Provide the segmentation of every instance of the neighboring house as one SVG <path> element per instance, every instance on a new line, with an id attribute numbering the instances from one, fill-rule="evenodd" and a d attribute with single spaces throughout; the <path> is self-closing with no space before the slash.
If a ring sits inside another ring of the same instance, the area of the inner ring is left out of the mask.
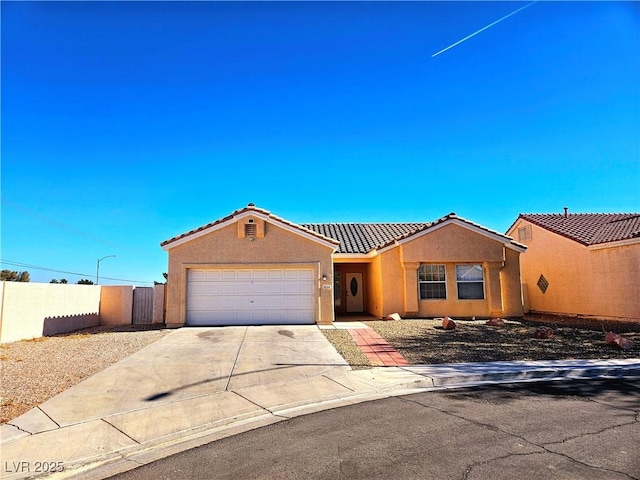
<path id="1" fill-rule="evenodd" d="M 565 214 L 520 214 L 507 233 L 528 246 L 527 252 L 521 257 L 523 287 L 530 311 L 590 316 L 605 318 L 640 320 L 640 214 L 568 214 L 565 208 Z"/>
<path id="2" fill-rule="evenodd" d="M 381 318 L 395 312 L 408 317 L 431 317 L 448 315 L 458 317 L 523 316 L 519 257 L 526 247 L 501 234 L 451 214 L 431 223 L 365 223 L 295 224 L 250 204 L 224 218 L 161 243 L 169 258 L 166 321 L 168 325 L 219 325 L 285 323 L 332 324 L 336 315 L 366 313 Z"/>

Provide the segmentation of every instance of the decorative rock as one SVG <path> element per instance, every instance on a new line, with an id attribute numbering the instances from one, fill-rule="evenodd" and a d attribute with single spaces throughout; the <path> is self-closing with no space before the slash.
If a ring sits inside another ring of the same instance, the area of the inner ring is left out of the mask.
<path id="1" fill-rule="evenodd" d="M 495 318 L 488 320 L 485 324 L 489 326 L 501 327 L 504 326 L 504 320 L 500 318 Z"/>
<path id="2" fill-rule="evenodd" d="M 397 313 L 393 313 L 389 315 L 388 315 L 385 320 L 401 320 L 401 316 Z"/>
<path id="3" fill-rule="evenodd" d="M 553 337 L 553 331 L 550 327 L 546 326 L 537 327 L 534 333 L 534 337 L 540 339 L 549 339 Z"/>
<path id="4" fill-rule="evenodd" d="M 626 338 L 612 332 L 606 332 L 605 337 L 605 343 L 614 347 L 618 348 L 622 350 L 629 350 L 632 346 L 632 342 Z"/>
<path id="5" fill-rule="evenodd" d="M 456 325 L 454 321 L 449 317 L 447 315 L 442 321 L 442 328 L 445 330 L 452 330 L 456 329 Z"/>

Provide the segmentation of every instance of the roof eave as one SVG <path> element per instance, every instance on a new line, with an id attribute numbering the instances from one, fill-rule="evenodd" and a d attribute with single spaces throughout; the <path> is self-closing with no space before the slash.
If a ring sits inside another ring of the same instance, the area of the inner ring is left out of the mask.
<path id="1" fill-rule="evenodd" d="M 286 230 L 331 248 L 335 251 L 339 246 L 339 241 L 327 237 L 271 214 L 265 210 L 253 207 L 245 207 L 245 208 L 237 210 L 228 216 L 199 228 L 173 238 L 161 243 L 162 250 L 166 251 L 205 235 L 226 227 L 247 216 L 254 216 L 263 220 L 268 223 L 272 223 Z"/>
<path id="2" fill-rule="evenodd" d="M 640 244 L 640 237 L 633 237 L 626 239 L 600 243 L 596 244 L 592 244 L 587 246 L 588 250 L 598 250 L 626 246 L 637 244 Z"/>
<path id="3" fill-rule="evenodd" d="M 378 251 L 374 249 L 366 253 L 334 253 L 333 257 L 335 263 L 369 263 L 378 255 Z"/>
<path id="4" fill-rule="evenodd" d="M 416 239 L 426 234 L 430 233 L 450 224 L 454 224 L 502 243 L 506 247 L 522 253 L 527 250 L 527 246 L 514 241 L 511 237 L 504 235 L 476 224 L 456 215 L 448 215 L 450 216 L 444 217 L 430 225 L 401 239 L 396 240 L 384 246 L 378 250 L 379 254 Z"/>

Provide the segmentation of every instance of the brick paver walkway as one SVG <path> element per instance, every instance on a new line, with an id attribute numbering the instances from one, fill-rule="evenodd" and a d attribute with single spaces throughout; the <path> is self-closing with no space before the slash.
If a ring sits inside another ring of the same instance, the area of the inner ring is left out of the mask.
<path id="1" fill-rule="evenodd" d="M 404 366 L 409 364 L 389 343 L 371 328 L 366 328 L 362 329 L 348 329 L 348 331 L 360 348 L 368 358 L 373 366 Z"/>

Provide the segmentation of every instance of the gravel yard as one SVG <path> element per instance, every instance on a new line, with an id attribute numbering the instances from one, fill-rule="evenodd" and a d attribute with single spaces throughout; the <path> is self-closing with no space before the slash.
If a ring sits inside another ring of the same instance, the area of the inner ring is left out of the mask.
<path id="1" fill-rule="evenodd" d="M 535 321 L 530 320 L 516 321 L 506 321 L 504 327 L 492 327 L 485 325 L 485 320 L 471 321 L 456 320 L 457 328 L 453 330 L 442 330 L 441 321 L 425 320 L 376 321 L 366 323 L 383 337 L 412 364 L 425 364 L 525 360 L 600 359 L 623 358 L 640 358 L 640 332 L 628 332 L 623 335 L 634 343 L 630 350 L 623 351 L 605 344 L 602 324 L 588 326 L 596 329 L 578 328 L 579 324 L 568 325 L 554 323 L 554 317 L 546 317 L 545 321 L 539 318 Z M 538 339 L 533 336 L 535 329 L 542 325 L 550 326 L 554 332 L 553 337 L 549 339 Z M 628 330 L 634 325 L 626 325 Z"/>
<path id="2" fill-rule="evenodd" d="M 640 322 L 607 321 L 548 315 L 528 315 L 523 321 L 507 321 L 503 327 L 492 327 L 485 325 L 485 320 L 472 321 L 456 320 L 457 329 L 452 331 L 442 330 L 441 321 L 429 320 L 371 321 L 365 323 L 383 337 L 411 364 L 428 364 L 519 360 L 605 359 L 618 358 L 640 358 Z M 348 333 L 343 330 L 323 330 L 324 334 L 348 363 L 355 369 L 370 368 L 370 363 Z M 620 333 L 633 342 L 633 347 L 625 352 L 604 344 L 604 330 Z M 554 329 L 553 338 L 544 340 L 533 338 L 536 327 L 545 325 Z"/>
<path id="3" fill-rule="evenodd" d="M 162 330 L 157 327 L 125 326 L 127 327 L 97 327 L 73 333 L 4 344 L 0 345 L 0 423 L 5 423 L 18 416 L 77 383 L 128 356 L 166 335 L 170 330 Z"/>

